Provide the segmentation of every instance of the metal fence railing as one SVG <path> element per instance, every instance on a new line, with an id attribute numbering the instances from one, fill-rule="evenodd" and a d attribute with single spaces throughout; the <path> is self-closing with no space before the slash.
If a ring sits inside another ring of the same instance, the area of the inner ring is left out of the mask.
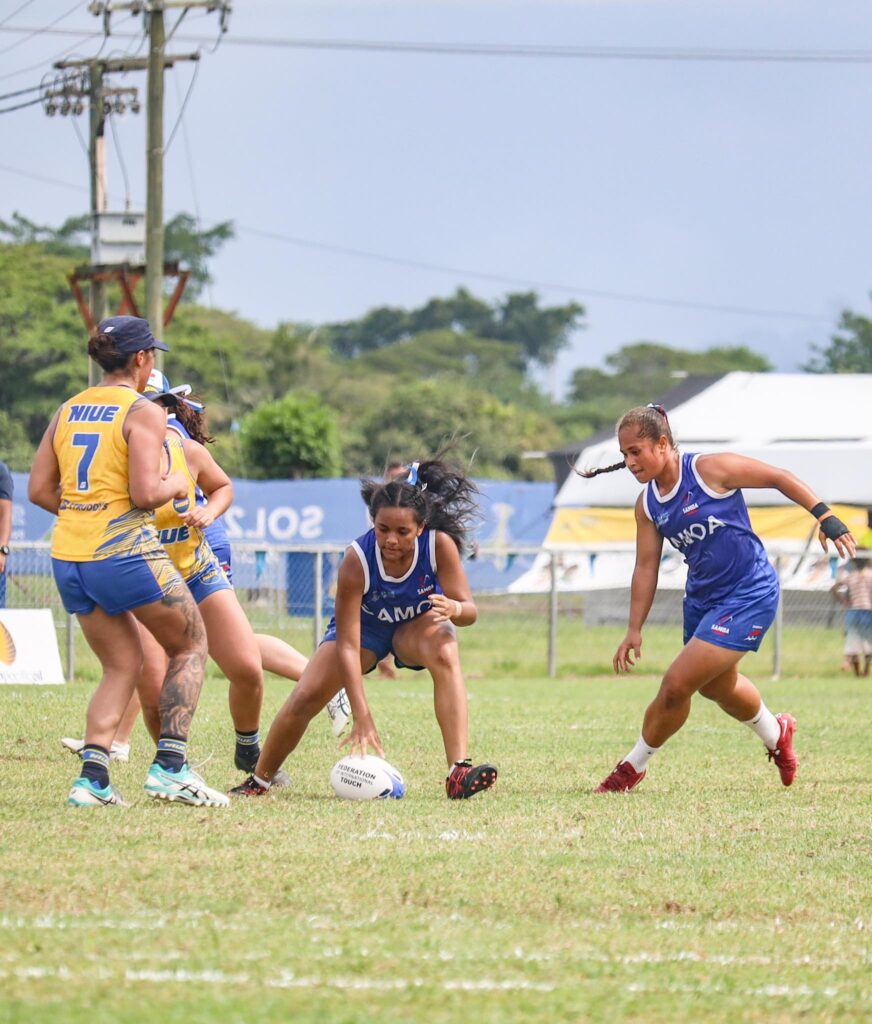
<path id="1" fill-rule="evenodd" d="M 629 547 L 607 546 L 556 550 L 516 547 L 480 548 L 466 566 L 480 615 L 475 629 L 464 635 L 465 650 L 471 649 L 485 669 L 510 675 L 525 672 L 555 675 L 561 671 L 585 671 L 584 651 L 596 629 L 610 630 L 608 642 L 626 625 L 634 553 Z M 306 654 L 317 646 L 332 612 L 336 577 L 345 546 L 335 545 L 284 546 L 243 543 L 233 545 L 234 582 L 238 596 L 256 631 L 280 635 Z M 830 592 L 841 567 L 834 558 L 786 550 L 769 552 L 782 580 L 782 602 L 777 619 L 763 649 L 776 677 L 784 671 L 785 634 L 791 634 L 791 672 L 805 664 L 805 650 L 836 665 L 841 658 L 844 611 Z M 48 542 L 17 542 L 8 561 L 7 606 L 11 608 L 51 608 L 65 658 L 68 679 L 74 674 L 77 623 L 64 612 L 52 576 Z M 673 652 L 682 614 L 683 572 L 680 555 L 665 551 L 660 586 L 648 620 L 649 627 L 667 626 Z"/>

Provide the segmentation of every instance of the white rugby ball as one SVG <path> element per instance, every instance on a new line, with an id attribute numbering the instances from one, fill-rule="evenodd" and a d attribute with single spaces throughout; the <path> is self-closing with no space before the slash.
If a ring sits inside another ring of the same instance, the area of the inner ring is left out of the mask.
<path id="1" fill-rule="evenodd" d="M 339 797 L 352 800 L 399 799 L 403 797 L 405 792 L 405 784 L 403 778 L 393 766 L 381 758 L 374 755 L 349 755 L 337 762 L 332 769 L 330 779 L 334 791 Z"/>

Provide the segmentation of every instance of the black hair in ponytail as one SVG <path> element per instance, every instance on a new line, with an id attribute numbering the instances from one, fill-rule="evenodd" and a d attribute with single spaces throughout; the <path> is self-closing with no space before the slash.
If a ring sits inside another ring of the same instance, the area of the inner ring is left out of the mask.
<path id="1" fill-rule="evenodd" d="M 468 544 L 470 532 L 481 516 L 476 498 L 479 492 L 475 484 L 462 470 L 443 461 L 444 450 L 429 460 L 411 464 L 405 476 L 387 481 L 365 479 L 361 481 L 361 495 L 374 522 L 379 509 L 387 507 L 412 509 L 417 524 L 425 524 L 427 528 L 441 531 L 449 535 L 462 553 Z"/>
<path id="2" fill-rule="evenodd" d="M 677 448 L 670 427 L 667 414 L 662 405 L 651 403 L 645 406 L 635 407 L 623 415 L 616 425 L 616 435 L 628 427 L 636 427 L 640 438 L 656 442 L 664 435 L 672 447 Z M 600 475 L 616 471 L 626 467 L 623 460 L 610 466 L 585 471 L 573 470 L 581 476 L 588 479 Z"/>

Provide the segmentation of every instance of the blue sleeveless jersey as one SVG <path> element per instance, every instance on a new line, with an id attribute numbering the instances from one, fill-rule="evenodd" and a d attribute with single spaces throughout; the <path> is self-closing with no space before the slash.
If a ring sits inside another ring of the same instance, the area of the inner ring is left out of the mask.
<path id="1" fill-rule="evenodd" d="M 643 494 L 643 509 L 662 536 L 684 555 L 688 569 L 686 596 L 705 605 L 717 604 L 734 595 L 755 596 L 778 590 L 778 579 L 761 542 L 752 529 L 743 495 L 738 488 L 720 495 L 705 484 L 695 470 L 699 454 L 688 453 L 681 456 L 679 481 L 668 495 L 660 495 L 653 480 L 648 483 Z"/>
<path id="2" fill-rule="evenodd" d="M 417 617 L 430 609 L 430 596 L 435 593 L 443 593 L 436 576 L 436 532 L 425 529 L 418 538 L 411 567 L 401 578 L 395 578 L 386 574 L 376 540 L 374 528 L 351 543 L 351 548 L 360 560 L 364 574 L 364 591 L 362 599 L 362 624 L 377 623 L 389 627 Z"/>

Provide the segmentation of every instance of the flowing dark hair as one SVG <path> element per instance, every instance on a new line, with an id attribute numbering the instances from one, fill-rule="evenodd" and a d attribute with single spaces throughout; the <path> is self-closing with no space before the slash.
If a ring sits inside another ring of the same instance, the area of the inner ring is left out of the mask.
<path id="1" fill-rule="evenodd" d="M 439 530 L 449 535 L 462 553 L 470 543 L 470 532 L 481 516 L 477 500 L 478 489 L 474 483 L 462 470 L 443 461 L 444 450 L 429 460 L 411 464 L 405 476 L 388 480 L 362 479 L 360 492 L 373 521 L 381 508 L 407 508 L 413 511 L 416 522 L 434 530 Z"/>
<path id="2" fill-rule="evenodd" d="M 175 405 L 170 407 L 170 411 L 174 412 L 176 417 L 188 433 L 192 439 L 203 445 L 214 443 L 215 438 L 208 433 L 205 414 L 202 410 L 193 409 L 184 399 L 180 398 Z"/>
<path id="3" fill-rule="evenodd" d="M 622 416 L 616 425 L 616 435 L 628 427 L 636 427 L 640 438 L 656 442 L 664 435 L 672 447 L 677 449 L 665 409 L 662 405 L 651 403 L 645 406 L 634 407 Z M 580 471 L 572 467 L 578 475 L 589 479 L 601 474 L 610 473 L 625 468 L 625 460 L 611 465 L 596 469 Z"/>

